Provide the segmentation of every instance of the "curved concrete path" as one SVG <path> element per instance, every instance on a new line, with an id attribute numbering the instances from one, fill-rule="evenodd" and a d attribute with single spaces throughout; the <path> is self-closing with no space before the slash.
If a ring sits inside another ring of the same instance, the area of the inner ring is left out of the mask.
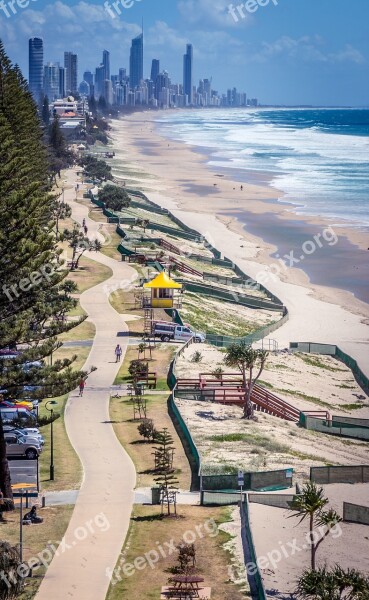
<path id="1" fill-rule="evenodd" d="M 63 542 L 58 548 L 37 594 L 36 600 L 105 600 L 110 581 L 108 571 L 114 569 L 128 531 L 133 503 L 136 478 L 134 465 L 116 437 L 110 421 L 109 412 L 110 387 L 113 383 L 120 365 L 115 362 L 114 349 L 118 341 L 122 347 L 124 356 L 128 341 L 128 328 L 123 319 L 110 305 L 106 286 L 114 286 L 125 280 L 131 280 L 136 272 L 124 262 L 120 263 L 99 253 L 91 252 L 88 257 L 111 268 L 113 275 L 109 280 L 81 294 L 81 304 L 96 328 L 96 334 L 90 354 L 84 368 L 87 369 L 93 365 L 99 368 L 89 378 L 82 398 L 75 392 L 71 393 L 67 404 L 65 417 L 67 431 L 72 444 L 80 458 L 83 468 L 83 483 Z M 88 218 L 88 209 L 74 201 L 76 172 L 71 170 L 66 177 L 73 188 L 65 191 L 65 199 L 72 207 L 74 219 L 81 224 L 85 217 L 89 238 L 99 237 L 99 224 Z"/>

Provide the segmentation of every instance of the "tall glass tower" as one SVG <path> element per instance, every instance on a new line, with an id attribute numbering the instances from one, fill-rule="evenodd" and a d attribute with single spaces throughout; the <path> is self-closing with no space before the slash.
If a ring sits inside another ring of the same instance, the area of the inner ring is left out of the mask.
<path id="1" fill-rule="evenodd" d="M 77 79 L 78 81 L 78 59 L 77 55 L 71 52 L 64 52 L 64 67 L 66 70 L 66 90 L 67 94 L 75 94 L 78 89 Z"/>
<path id="2" fill-rule="evenodd" d="M 160 62 L 158 59 L 154 59 L 152 60 L 151 75 L 151 81 L 155 84 L 160 71 Z"/>
<path id="3" fill-rule="evenodd" d="M 143 33 L 138 36 L 132 40 L 131 50 L 130 55 L 130 86 L 133 91 L 140 83 L 143 78 Z"/>
<path id="4" fill-rule="evenodd" d="M 31 38 L 29 41 L 29 88 L 36 102 L 39 102 L 42 93 L 43 85 L 43 63 L 44 59 L 43 44 L 43 40 L 39 38 Z"/>
<path id="5" fill-rule="evenodd" d="M 104 67 L 104 79 L 106 80 L 110 80 L 110 52 L 106 50 L 104 50 L 103 53 L 103 61 L 102 63 Z"/>
<path id="6" fill-rule="evenodd" d="M 188 104 L 193 104 L 193 47 L 191 44 L 187 44 L 186 54 L 184 56 L 183 82 L 184 94 L 186 94 L 188 98 Z"/>

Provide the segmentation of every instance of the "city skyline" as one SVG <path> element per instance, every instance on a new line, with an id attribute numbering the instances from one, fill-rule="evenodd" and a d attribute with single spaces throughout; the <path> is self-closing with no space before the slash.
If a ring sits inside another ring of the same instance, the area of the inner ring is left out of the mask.
<path id="1" fill-rule="evenodd" d="M 199 79 L 198 87 L 193 80 L 193 69 L 194 65 L 192 44 L 186 44 L 186 52 L 183 56 L 183 82 L 174 82 L 167 70 L 160 71 L 160 60 L 152 58 L 150 77 L 144 77 L 144 37 L 142 28 L 142 33 L 131 40 L 129 68 L 121 67 L 118 74 L 111 74 L 111 55 L 107 48 L 103 50 L 101 63 L 95 68 L 95 74 L 91 71 L 84 71 L 82 80 L 78 72 L 78 55 L 69 51 L 64 51 L 64 67 L 60 67 L 60 63 L 47 62 L 42 66 L 44 55 L 44 44 L 42 38 L 30 38 L 29 43 L 29 70 L 28 79 L 31 91 L 36 101 L 40 106 L 46 96 L 51 103 L 68 95 L 75 96 L 94 97 L 96 101 L 103 100 L 107 106 L 150 106 L 154 108 L 211 107 L 228 107 L 257 106 L 258 102 L 257 98 L 248 98 L 246 93 L 237 91 L 236 87 L 230 88 L 223 94 L 212 88 L 212 78 Z"/>
<path id="2" fill-rule="evenodd" d="M 369 17 L 369 5 L 363 0 L 359 0 L 348 10 L 344 0 L 337 0 L 333 11 L 331 0 L 323 0 L 313 7 L 307 0 L 283 0 L 263 2 L 253 14 L 244 11 L 243 16 L 236 12 L 237 22 L 231 15 L 228 0 L 197 0 L 196 5 L 189 0 L 163 0 L 159 3 L 132 2 L 132 7 L 112 18 L 99 0 L 91 0 L 88 5 L 80 0 L 59 1 L 53 4 L 46 0 L 38 0 L 29 7 L 8 18 L 0 11 L 0 34 L 13 61 L 19 64 L 23 72 L 27 73 L 27 56 L 24 48 L 30 37 L 42 37 L 49 50 L 45 60 L 57 63 L 66 49 L 78 54 L 81 70 L 94 71 L 105 48 L 111 50 L 111 70 L 116 73 L 122 65 L 129 70 L 129 56 L 132 39 L 140 35 L 142 16 L 145 24 L 145 77 L 149 76 L 153 57 L 159 59 L 175 81 L 182 81 L 183 64 L 179 56 L 189 42 L 194 46 L 194 82 L 203 77 L 212 77 L 219 89 L 224 90 L 233 86 L 248 91 L 266 104 L 369 105 L 369 43 L 365 24 Z"/>

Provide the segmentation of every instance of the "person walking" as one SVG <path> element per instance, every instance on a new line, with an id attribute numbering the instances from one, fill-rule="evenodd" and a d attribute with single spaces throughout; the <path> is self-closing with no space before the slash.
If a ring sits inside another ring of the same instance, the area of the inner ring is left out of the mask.
<path id="1" fill-rule="evenodd" d="M 79 385 L 79 395 L 82 396 L 83 396 L 83 394 L 85 386 L 85 380 L 83 379 L 81 379 Z"/>
<path id="2" fill-rule="evenodd" d="M 118 344 L 115 349 L 116 362 L 120 362 L 121 360 L 122 353 L 122 349 L 120 345 Z"/>

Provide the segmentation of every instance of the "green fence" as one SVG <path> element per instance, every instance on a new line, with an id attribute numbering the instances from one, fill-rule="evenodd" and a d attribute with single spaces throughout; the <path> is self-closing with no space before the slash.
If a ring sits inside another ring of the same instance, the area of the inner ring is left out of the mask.
<path id="1" fill-rule="evenodd" d="M 360 368 L 356 360 L 344 352 L 336 345 L 314 343 L 308 342 L 290 342 L 290 350 L 299 352 L 329 355 L 339 359 L 350 368 L 356 377 L 357 380 L 364 389 L 369 389 L 369 379 Z"/>
<path id="2" fill-rule="evenodd" d="M 200 481 L 201 461 L 199 453 L 186 424 L 175 402 L 174 396 L 172 393 L 168 400 L 168 410 L 181 441 L 191 468 L 191 491 L 200 491 Z"/>
<path id="3" fill-rule="evenodd" d="M 264 585 L 259 566 L 258 566 L 256 550 L 252 533 L 248 499 L 246 494 L 243 504 L 241 502 L 241 535 L 243 544 L 245 564 L 252 598 L 259 600 L 267 600 L 267 597 Z"/>
<path id="4" fill-rule="evenodd" d="M 346 437 L 359 440 L 369 441 L 369 427 L 362 424 L 360 419 L 357 419 L 355 424 L 353 418 L 349 424 L 342 421 L 339 416 L 335 416 L 331 420 L 319 418 L 302 413 L 300 416 L 300 420 L 299 424 L 306 429 L 319 432 L 342 437 Z"/>
<path id="5" fill-rule="evenodd" d="M 360 524 L 369 525 L 369 507 L 367 506 L 358 505 L 350 503 L 344 502 L 343 505 L 343 521 L 346 522 L 356 523 Z"/>
<path id="6" fill-rule="evenodd" d="M 207 296 L 225 301 L 243 305 L 253 308 L 257 308 L 275 311 L 283 311 L 283 305 L 277 305 L 261 298 L 233 291 L 228 291 L 222 288 L 218 288 L 208 285 L 205 283 L 194 283 L 187 280 L 180 279 L 178 280 L 185 284 L 185 289 L 193 293 L 198 293 Z"/>
<path id="7" fill-rule="evenodd" d="M 246 491 L 270 491 L 286 489 L 292 488 L 293 478 L 293 469 L 283 469 L 281 470 L 258 472 L 244 472 L 244 484 L 243 489 Z M 201 475 L 201 489 L 204 491 L 224 491 L 239 490 L 238 479 L 237 473 L 231 474 Z"/>
<path id="8" fill-rule="evenodd" d="M 310 480 L 320 484 L 348 483 L 352 484 L 359 483 L 369 483 L 369 465 L 349 465 L 345 466 L 335 466 L 315 467 L 311 467 L 310 472 Z"/>
<path id="9" fill-rule="evenodd" d="M 289 315 L 287 309 L 285 309 L 285 313 L 283 317 L 278 321 L 242 338 L 237 338 L 229 336 L 219 336 L 211 334 L 207 334 L 207 342 L 217 347 L 227 347 L 233 343 L 237 343 L 243 341 L 251 345 L 256 342 L 266 337 L 281 327 L 285 323 L 289 320 Z"/>

